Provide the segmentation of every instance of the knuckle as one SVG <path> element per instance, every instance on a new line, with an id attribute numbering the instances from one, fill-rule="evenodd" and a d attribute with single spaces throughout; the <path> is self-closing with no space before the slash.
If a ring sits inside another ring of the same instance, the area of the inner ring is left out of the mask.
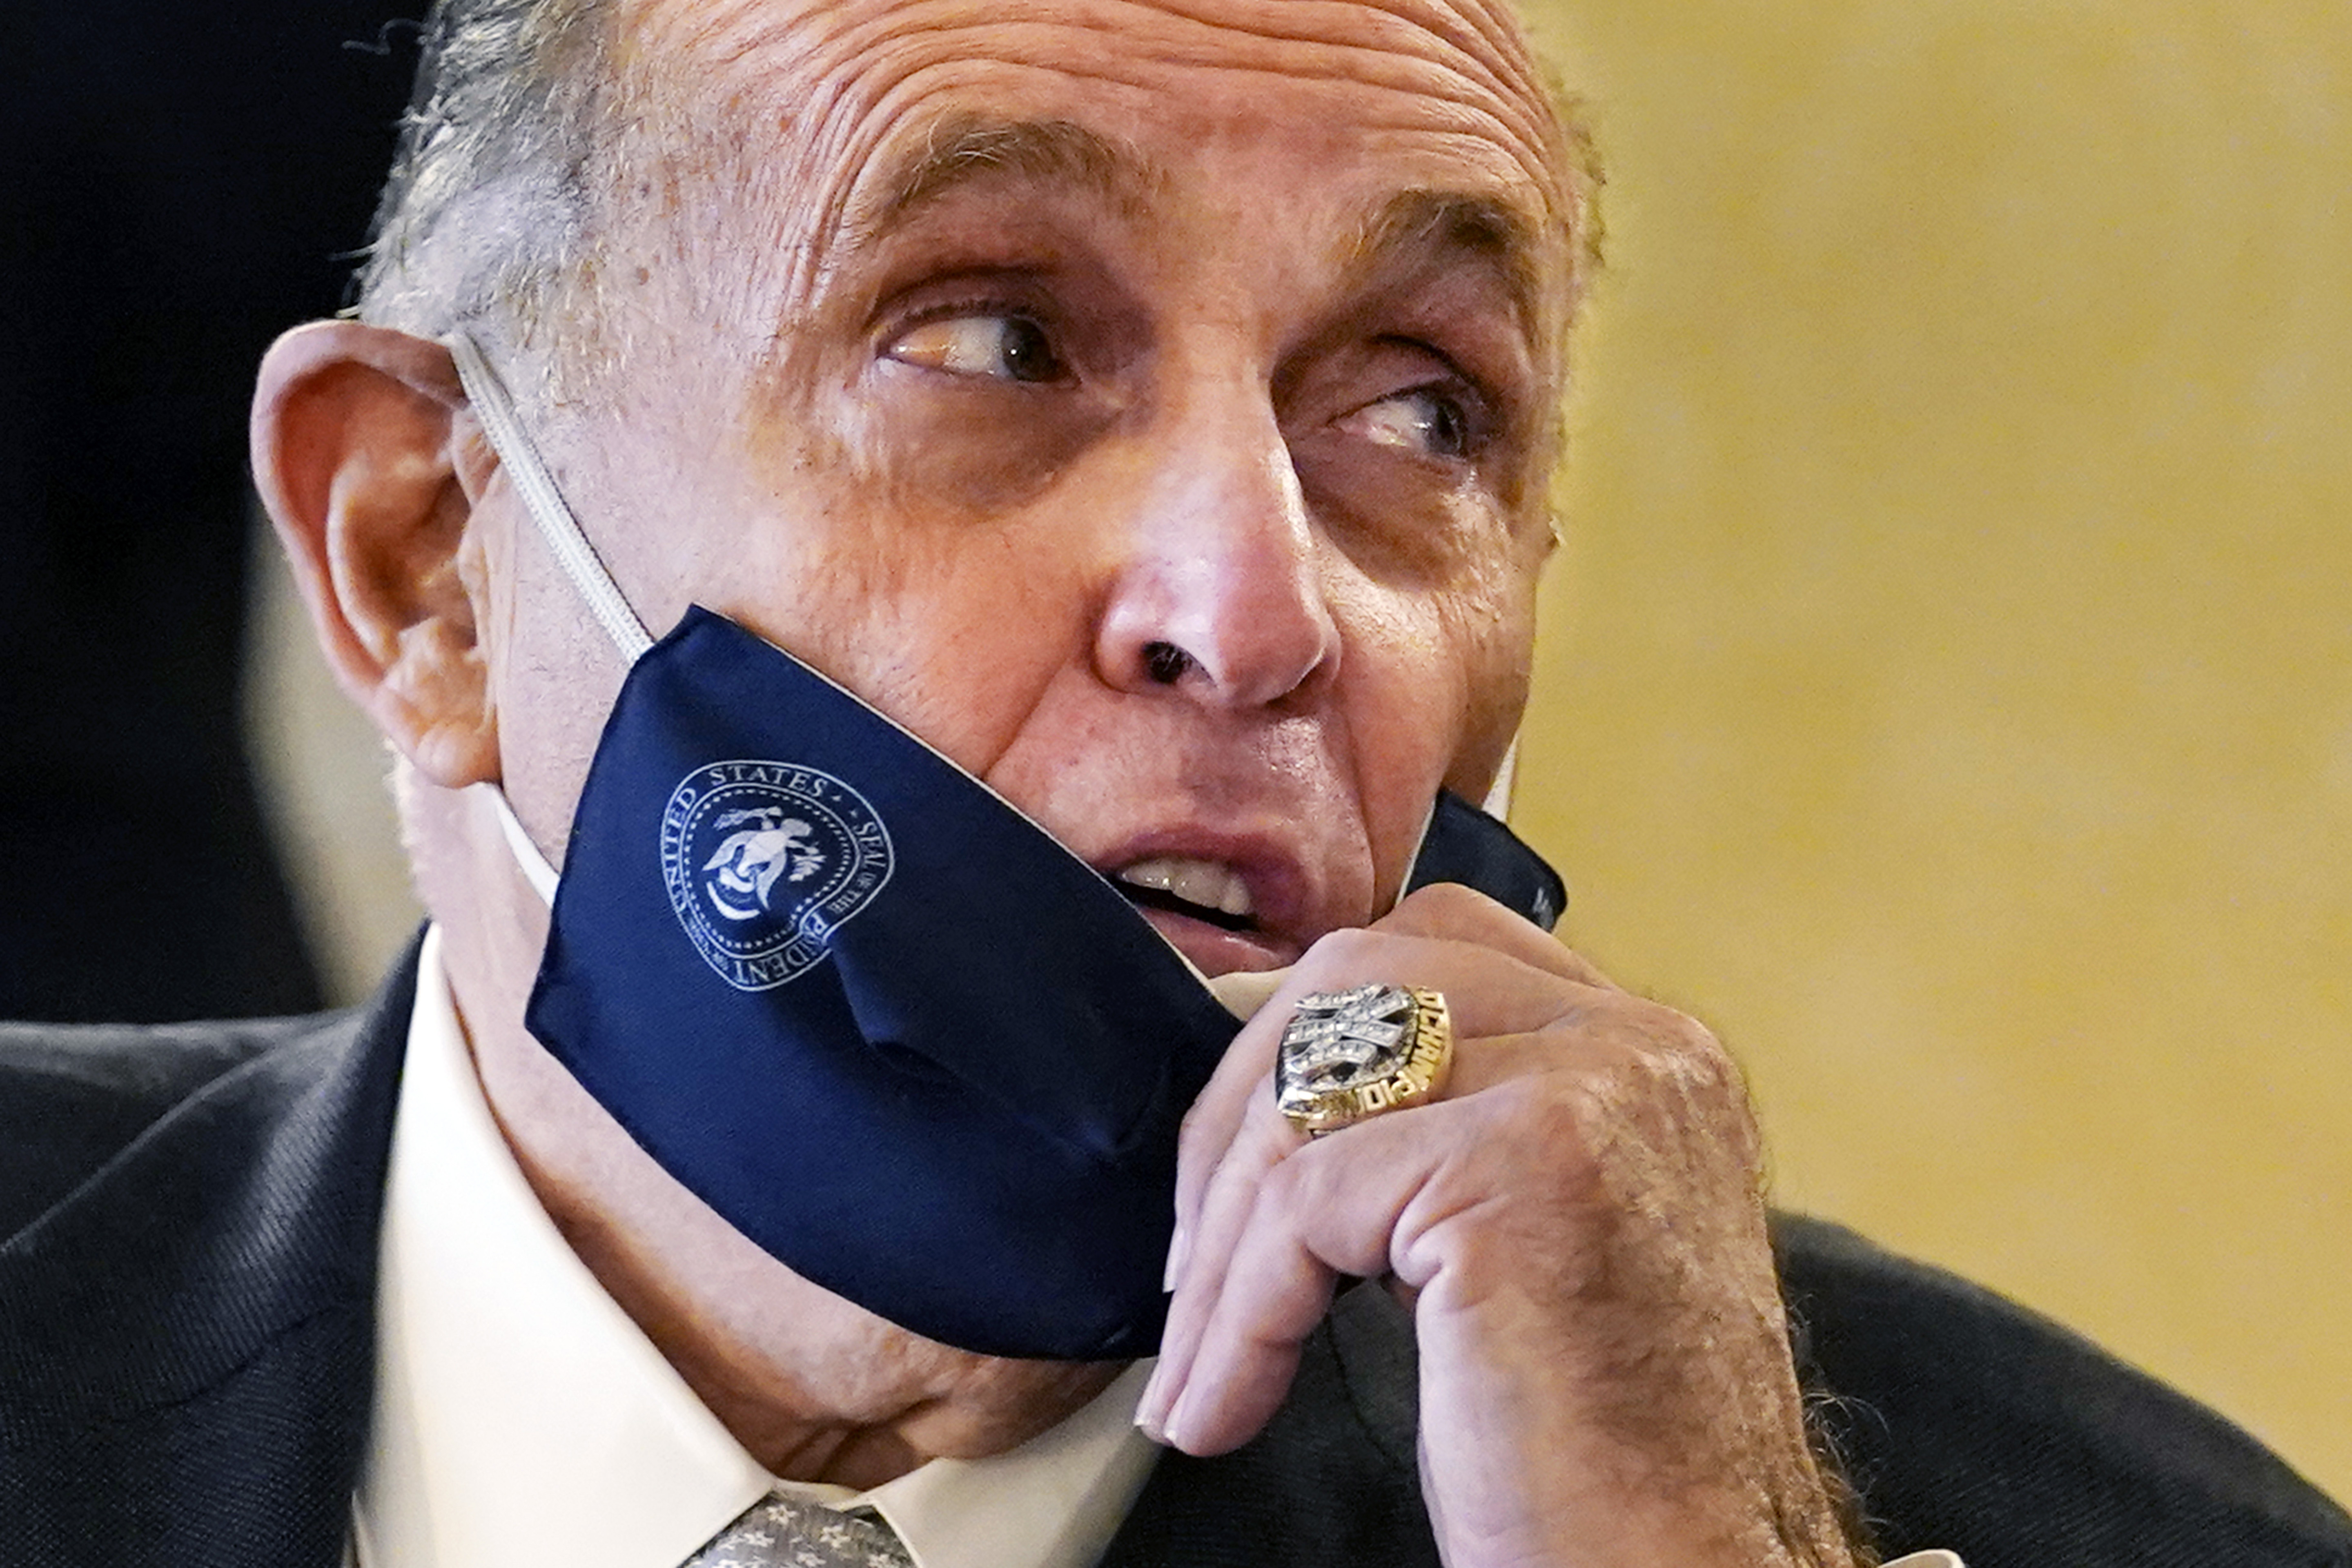
<path id="1" fill-rule="evenodd" d="M 1177 1139 L 1179 1170 L 1196 1165 L 1213 1152 L 1206 1147 L 1209 1142 L 1208 1118 L 1197 1101 L 1181 1119 Z"/>
<path id="2" fill-rule="evenodd" d="M 1628 1099 L 1643 1108 L 1642 1119 L 1654 1126 L 1653 1140 L 1685 1147 L 1695 1158 L 1704 1151 L 1744 1169 L 1760 1164 L 1763 1142 L 1744 1074 L 1732 1056 L 1709 1032 L 1684 1016 L 1661 1009 L 1664 1022 L 1633 1063 L 1634 1081 L 1628 1086 Z"/>
<path id="3" fill-rule="evenodd" d="M 1746 1078 L 1732 1055 L 1706 1026 L 1688 1015 L 1656 1001 L 1629 996 L 1608 1011 L 1614 1015 L 1612 1029 L 1630 1059 L 1644 1075 L 1674 1084 L 1685 1092 L 1746 1100 Z"/>
<path id="4" fill-rule="evenodd" d="M 1495 1121 L 1495 1134 L 1556 1162 L 1577 1163 L 1613 1159 L 1632 1141 L 1654 1143 L 1709 1140 L 1737 1153 L 1760 1144 L 1745 1077 L 1730 1054 L 1704 1028 L 1668 1009 L 1645 1004 L 1640 1011 L 1615 1018 L 1605 1047 L 1565 1055 L 1545 1069 L 1482 1090 Z"/>
<path id="5" fill-rule="evenodd" d="M 1490 1121 L 1489 1133 L 1499 1145 L 1530 1151 L 1555 1171 L 1580 1168 L 1591 1160 L 1595 1121 L 1605 1112 L 1602 1090 L 1589 1074 L 1550 1073 L 1519 1078 L 1495 1086 L 1480 1096 Z"/>
<path id="6" fill-rule="evenodd" d="M 1307 1203 L 1307 1191 L 1312 1183 L 1311 1162 L 1304 1162 L 1295 1157 L 1277 1161 L 1260 1174 L 1252 1200 L 1252 1226 L 1271 1224 L 1290 1229 Z"/>
<path id="7" fill-rule="evenodd" d="M 1503 906 L 1485 894 L 1462 884 L 1438 881 L 1415 889 L 1398 901 L 1393 917 L 1401 917 L 1403 923 L 1421 929 L 1444 929 L 1491 919 L 1496 913 L 1507 913 Z"/>
<path id="8" fill-rule="evenodd" d="M 1747 1100 L 1745 1076 L 1728 1050 L 1697 1020 L 1669 1008 L 1660 1008 L 1654 1046 L 1659 1056 L 1675 1076 L 1695 1089 L 1716 1096 Z"/>
<path id="9" fill-rule="evenodd" d="M 1328 933 L 1316 941 L 1303 956 L 1300 967 L 1312 973 L 1360 978 L 1381 972 L 1384 963 L 1392 963 L 1401 942 L 1396 935 L 1365 928 L 1346 928 Z"/>

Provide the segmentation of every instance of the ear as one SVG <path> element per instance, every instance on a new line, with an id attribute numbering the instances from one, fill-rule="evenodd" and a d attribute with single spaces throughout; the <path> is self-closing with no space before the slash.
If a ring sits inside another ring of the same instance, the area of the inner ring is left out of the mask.
<path id="1" fill-rule="evenodd" d="M 257 485 L 289 556 L 323 650 L 341 684 L 406 759 L 432 782 L 451 789 L 499 777 L 496 725 L 486 659 L 478 637 L 488 592 L 478 539 L 469 531 L 481 473 L 462 473 L 457 414 L 467 405 L 449 355 L 438 343 L 354 321 L 312 322 L 281 336 L 263 359 L 251 419 L 251 453 Z"/>

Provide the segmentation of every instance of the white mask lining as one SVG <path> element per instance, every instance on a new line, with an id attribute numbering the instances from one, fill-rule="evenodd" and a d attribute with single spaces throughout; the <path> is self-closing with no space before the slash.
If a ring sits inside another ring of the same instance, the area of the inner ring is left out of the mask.
<path id="1" fill-rule="evenodd" d="M 530 884 L 546 904 L 551 907 L 559 881 L 559 873 L 545 858 L 519 820 L 501 787 L 492 783 L 479 786 L 486 791 L 510 850 Z"/>
<path id="2" fill-rule="evenodd" d="M 1507 821 L 1511 806 L 1519 744 L 1518 739 L 1515 737 L 1506 752 L 1482 808 L 1489 815 L 1500 820 Z"/>

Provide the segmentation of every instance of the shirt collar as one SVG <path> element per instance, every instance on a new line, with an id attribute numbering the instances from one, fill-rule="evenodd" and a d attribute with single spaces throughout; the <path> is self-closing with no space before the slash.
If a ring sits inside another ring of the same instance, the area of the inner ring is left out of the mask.
<path id="1" fill-rule="evenodd" d="M 366 1463 L 354 1505 L 354 1547 L 362 1568 L 467 1568 L 488 1562 L 564 1562 L 568 1568 L 673 1568 L 761 1497 L 778 1488 L 836 1506 L 870 1505 L 897 1530 L 920 1568 L 1081 1568 L 1097 1559 L 1147 1479 L 1158 1450 L 1132 1428 L 1131 1415 L 1149 1366 L 1136 1365 L 1076 1415 L 1016 1449 L 981 1461 L 937 1460 L 869 1492 L 779 1482 L 740 1447 L 569 1247 L 534 1196 L 489 1114 L 451 1000 L 436 928 L 424 944 L 390 1165 L 379 1289 L 377 1394 Z"/>

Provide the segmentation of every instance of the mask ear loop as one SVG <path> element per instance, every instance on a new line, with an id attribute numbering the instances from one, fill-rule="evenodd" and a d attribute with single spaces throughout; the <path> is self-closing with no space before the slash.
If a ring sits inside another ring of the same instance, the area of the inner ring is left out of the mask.
<path id="1" fill-rule="evenodd" d="M 530 838 L 512 809 L 501 787 L 492 783 L 477 786 L 486 792 L 508 844 L 526 879 L 545 904 L 551 910 L 560 879 L 559 874 Z"/>
<path id="2" fill-rule="evenodd" d="M 506 390 L 470 336 L 460 331 L 446 341 L 462 384 L 488 440 L 557 561 L 627 664 L 633 665 L 651 646 L 653 639 L 619 591 L 546 470 L 514 410 Z"/>
<path id="3" fill-rule="evenodd" d="M 633 665 L 651 646 L 653 640 L 623 596 L 556 488 L 514 411 L 505 388 L 471 337 L 460 331 L 446 341 L 459 380 L 488 440 L 541 535 L 565 574 L 627 664 Z M 551 908 L 560 877 L 520 822 L 500 785 L 485 784 L 489 800 L 510 850 L 533 890 Z"/>

